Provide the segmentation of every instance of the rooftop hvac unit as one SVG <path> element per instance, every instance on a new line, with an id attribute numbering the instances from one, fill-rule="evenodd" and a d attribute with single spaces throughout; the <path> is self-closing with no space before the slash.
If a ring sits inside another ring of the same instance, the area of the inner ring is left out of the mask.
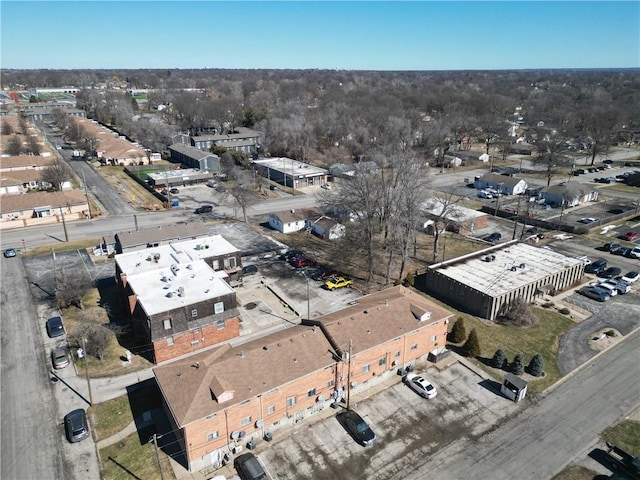
<path id="1" fill-rule="evenodd" d="M 525 268 L 525 264 L 523 263 L 522 262 L 519 266 L 519 268 L 523 269 Z"/>
<path id="2" fill-rule="evenodd" d="M 509 269 L 513 272 L 517 271 L 517 267 L 515 266 L 513 266 Z"/>
<path id="3" fill-rule="evenodd" d="M 165 296 L 168 298 L 172 298 L 173 296 L 173 292 L 168 292 Z"/>

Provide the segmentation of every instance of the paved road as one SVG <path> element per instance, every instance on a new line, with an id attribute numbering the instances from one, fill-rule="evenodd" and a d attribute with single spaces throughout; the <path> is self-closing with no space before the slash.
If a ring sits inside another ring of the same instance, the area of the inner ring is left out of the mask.
<path id="1" fill-rule="evenodd" d="M 49 377 L 43 363 L 45 356 L 41 332 L 41 323 L 26 280 L 26 276 L 20 257 L 7 259 L 2 257 L 2 272 L 0 314 L 1 350 L 1 399 L 2 417 L 1 444 L 2 448 L 0 478 L 9 480 L 28 479 L 53 479 L 72 478 L 64 464 L 62 454 L 63 432 L 55 403 L 51 401 L 51 389 Z"/>
<path id="2" fill-rule="evenodd" d="M 606 428 L 614 424 L 640 404 L 640 332 L 636 332 L 612 349 L 592 360 L 550 393 L 542 401 L 478 440 L 464 439 L 426 459 L 424 463 L 415 465 L 415 471 L 403 478 L 419 480 L 427 478 L 450 479 L 467 479 L 490 478 L 496 480 L 538 480 L 551 478 L 578 456 L 586 454 L 598 440 L 598 435 Z"/>

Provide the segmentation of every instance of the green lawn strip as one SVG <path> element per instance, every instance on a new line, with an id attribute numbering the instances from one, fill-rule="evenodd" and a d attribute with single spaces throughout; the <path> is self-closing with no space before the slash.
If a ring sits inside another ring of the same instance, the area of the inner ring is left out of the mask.
<path id="1" fill-rule="evenodd" d="M 124 478 L 153 479 L 161 478 L 160 472 L 153 444 L 146 441 L 155 433 L 153 427 L 140 431 L 127 437 L 120 442 L 100 450 L 101 467 L 102 479 L 107 480 L 120 480 Z M 163 479 L 168 480 L 175 478 L 168 459 L 163 452 L 159 449 L 163 470 Z"/>
<path id="2" fill-rule="evenodd" d="M 622 449 L 635 456 L 640 456 L 640 421 L 634 420 L 626 420 L 603 433 L 604 440 Z"/>
<path id="3" fill-rule="evenodd" d="M 598 477 L 597 473 L 582 466 L 570 465 L 561 472 L 555 476 L 554 476 L 552 480 L 593 480 L 594 478 Z"/>
<path id="4" fill-rule="evenodd" d="M 90 409 L 91 416 L 94 423 L 93 426 L 94 436 L 97 441 L 105 439 L 121 431 L 126 427 L 134 420 L 128 396 L 125 395 L 108 401 L 93 405 Z"/>
<path id="5" fill-rule="evenodd" d="M 519 353 L 523 355 L 525 367 L 537 352 L 543 357 L 545 377 L 538 380 L 531 381 L 529 388 L 536 391 L 542 391 L 559 380 L 562 376 L 556 364 L 556 357 L 559 346 L 559 340 L 563 333 L 573 326 L 574 322 L 565 316 L 555 312 L 541 309 L 533 309 L 539 320 L 538 325 L 526 328 L 494 324 L 489 326 L 474 317 L 463 314 L 455 315 L 454 320 L 460 316 L 464 317 L 467 335 L 474 327 L 478 334 L 481 350 L 481 356 L 486 359 L 491 359 L 498 348 L 502 349 L 505 353 L 509 362 L 513 361 L 515 355 Z M 499 380 L 506 372 L 494 369 L 477 359 L 472 359 L 477 365 Z"/>

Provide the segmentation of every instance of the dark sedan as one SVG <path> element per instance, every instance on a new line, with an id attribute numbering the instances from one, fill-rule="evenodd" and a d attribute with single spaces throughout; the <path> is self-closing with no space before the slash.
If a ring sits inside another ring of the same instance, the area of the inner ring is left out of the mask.
<path id="1" fill-rule="evenodd" d="M 64 418 L 64 422 L 67 439 L 72 443 L 79 442 L 89 437 L 89 431 L 85 409 L 76 409 L 67 414 Z"/>
<path id="2" fill-rule="evenodd" d="M 610 267 L 598 273 L 598 277 L 604 278 L 608 279 L 613 278 L 621 274 L 621 269 L 617 267 Z"/>
<path id="3" fill-rule="evenodd" d="M 61 336 L 64 334 L 64 329 L 61 317 L 56 316 L 49 318 L 46 322 L 46 327 L 47 333 L 50 338 Z"/>
<path id="4" fill-rule="evenodd" d="M 353 410 L 349 410 L 337 415 L 339 421 L 353 438 L 357 442 L 363 446 L 370 446 L 375 442 L 376 436 L 367 423 Z"/>

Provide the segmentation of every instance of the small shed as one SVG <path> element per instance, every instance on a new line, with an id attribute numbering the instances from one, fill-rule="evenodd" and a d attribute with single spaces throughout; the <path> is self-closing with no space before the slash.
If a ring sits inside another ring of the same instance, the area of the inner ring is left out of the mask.
<path id="1" fill-rule="evenodd" d="M 515 402 L 519 402 L 521 400 L 525 398 L 528 383 L 524 380 L 517 376 L 511 373 L 507 373 L 504 378 L 501 387 L 501 393 L 507 397 Z"/>

